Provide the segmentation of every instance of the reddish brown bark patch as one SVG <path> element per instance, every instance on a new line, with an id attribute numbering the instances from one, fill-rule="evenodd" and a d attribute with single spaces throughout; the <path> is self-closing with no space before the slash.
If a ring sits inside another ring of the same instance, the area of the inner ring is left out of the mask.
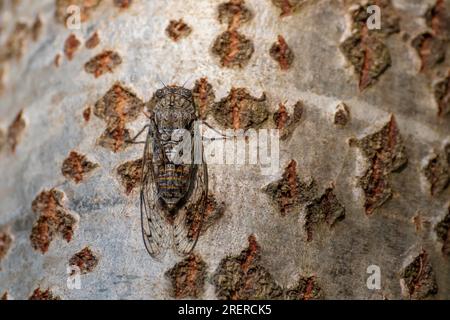
<path id="1" fill-rule="evenodd" d="M 112 124 L 108 124 L 105 130 L 102 134 L 97 140 L 97 144 L 102 147 L 108 149 L 112 150 L 114 152 L 119 152 L 124 150 L 127 146 L 126 141 L 130 141 L 131 137 L 130 131 L 126 128 L 120 125 Z"/>
<path id="2" fill-rule="evenodd" d="M 416 233 L 420 233 L 423 229 L 424 223 L 424 221 L 420 213 L 417 213 L 411 220 L 415 227 L 415 229 Z"/>
<path id="3" fill-rule="evenodd" d="M 94 32 L 85 43 L 85 47 L 88 49 L 92 49 L 96 47 L 97 47 L 100 42 L 100 38 L 98 34 L 98 32 Z"/>
<path id="4" fill-rule="evenodd" d="M 194 104 L 198 107 L 198 111 L 200 119 L 205 119 L 210 111 L 214 106 L 215 94 L 212 85 L 208 83 L 207 78 L 201 78 L 195 82 L 195 85 L 192 92 L 193 96 Z"/>
<path id="5" fill-rule="evenodd" d="M 237 31 L 226 31 L 218 36 L 215 41 L 212 48 L 212 53 L 220 58 L 220 62 L 223 67 L 234 67 L 243 68 L 248 62 L 252 56 L 254 52 L 254 47 L 253 42 L 242 34 Z"/>
<path id="6" fill-rule="evenodd" d="M 68 179 L 72 180 L 77 183 L 81 182 L 85 176 L 95 169 L 99 167 L 99 165 L 95 163 L 88 161 L 85 155 L 82 155 L 74 151 L 71 151 L 68 157 L 63 162 L 61 170 L 63 175 Z"/>
<path id="7" fill-rule="evenodd" d="M 99 261 L 97 257 L 92 251 L 89 247 L 86 247 L 71 257 L 69 261 L 69 265 L 78 267 L 80 270 L 81 274 L 86 274 L 91 272 L 95 269 L 98 264 Z"/>
<path id="8" fill-rule="evenodd" d="M 293 107 L 293 112 L 289 115 L 284 104 L 280 102 L 278 111 L 275 112 L 273 116 L 273 120 L 275 124 L 277 129 L 280 130 L 280 140 L 286 140 L 291 137 L 293 133 L 299 124 L 302 118 L 304 111 L 304 105 L 302 101 L 298 101 Z"/>
<path id="9" fill-rule="evenodd" d="M 219 5 L 218 10 L 218 16 L 219 22 L 226 22 L 228 26 L 227 30 L 217 37 L 213 44 L 212 51 L 213 54 L 220 58 L 220 62 L 222 66 L 231 68 L 235 67 L 242 68 L 247 64 L 254 52 L 254 47 L 253 42 L 242 34 L 238 32 L 238 28 L 244 23 L 249 21 L 253 18 L 253 14 L 251 12 L 244 4 L 244 0 L 233 0 L 229 2 Z"/>
<path id="10" fill-rule="evenodd" d="M 4 45 L 0 47 L 0 64 L 15 59 L 13 60 L 19 61 L 23 55 L 24 50 L 26 42 L 30 33 L 29 29 L 27 24 L 22 22 L 17 22 L 14 29 L 7 39 Z"/>
<path id="11" fill-rule="evenodd" d="M 305 223 L 304 227 L 307 234 L 307 241 L 312 241 L 313 237 L 313 231 L 320 225 L 325 223 L 331 228 L 339 221 L 343 220 L 345 217 L 345 209 L 338 200 L 333 191 L 333 188 L 327 188 L 324 194 L 319 198 L 315 199 L 305 207 Z"/>
<path id="12" fill-rule="evenodd" d="M 21 110 L 17 115 L 13 121 L 8 128 L 7 133 L 7 143 L 9 146 L 12 152 L 15 152 L 16 148 L 22 137 L 26 126 L 26 124 L 25 120 L 23 116 L 23 110 Z"/>
<path id="13" fill-rule="evenodd" d="M 188 203 L 189 204 L 185 207 L 186 215 L 185 224 L 188 230 L 187 234 L 187 238 L 192 241 L 196 239 L 200 234 L 200 233 L 204 231 L 203 226 L 203 217 L 204 211 L 203 204 L 203 200 L 199 201 Z M 174 221 L 174 217 L 172 216 L 168 218 L 171 223 Z"/>
<path id="14" fill-rule="evenodd" d="M 2 151 L 6 144 L 7 140 L 5 132 L 0 128 L 0 152 Z"/>
<path id="15" fill-rule="evenodd" d="M 5 73 L 4 69 L 0 66 L 0 96 L 2 95 L 5 89 L 5 85 L 4 81 L 5 77 Z"/>
<path id="16" fill-rule="evenodd" d="M 171 294 L 174 298 L 183 299 L 188 297 L 195 298 L 199 298 L 203 295 L 205 282 L 207 275 L 207 266 L 200 256 L 192 254 L 177 264 L 165 273 L 165 276 L 170 279 L 172 286 Z"/>
<path id="17" fill-rule="evenodd" d="M 87 73 L 93 74 L 96 79 L 106 73 L 112 73 L 116 67 L 122 63 L 122 59 L 119 54 L 111 50 L 107 50 L 97 55 L 84 64 L 84 68 Z"/>
<path id="18" fill-rule="evenodd" d="M 317 198 L 317 187 L 315 182 L 312 178 L 308 181 L 301 181 L 297 173 L 296 162 L 293 159 L 286 168 L 281 179 L 268 185 L 263 189 L 272 199 L 276 204 L 282 216 L 292 213 L 299 212 L 302 207 L 305 206 L 305 221 L 304 228 L 307 234 L 307 241 L 311 241 L 314 230 L 320 225 L 326 223 L 331 228 L 339 221 L 345 218 L 345 209 L 338 200 L 333 191 L 333 187 L 327 188 L 324 194 Z"/>
<path id="19" fill-rule="evenodd" d="M 288 70 L 291 66 L 294 60 L 294 54 L 293 52 L 287 44 L 283 36 L 279 35 L 278 38 L 277 42 L 274 43 L 271 47 L 269 52 L 271 57 L 276 61 L 277 61 L 279 65 L 281 70 Z"/>
<path id="20" fill-rule="evenodd" d="M 291 288 L 286 290 L 285 295 L 285 299 L 290 300 L 318 300 L 323 298 L 323 292 L 321 288 L 318 284 L 315 276 L 305 277 L 301 276 L 295 286 Z"/>
<path id="21" fill-rule="evenodd" d="M 428 10 L 425 16 L 426 21 L 428 26 L 430 27 L 433 32 L 433 34 L 447 40 L 450 38 L 450 13 L 448 10 L 448 6 L 446 7 L 445 0 L 436 0 L 435 5 Z"/>
<path id="22" fill-rule="evenodd" d="M 122 185 L 125 189 L 127 195 L 131 193 L 135 188 L 140 186 L 142 173 L 142 159 L 135 160 L 129 161 L 120 165 L 117 169 L 117 173 L 120 181 Z"/>
<path id="23" fill-rule="evenodd" d="M 144 103 L 129 89 L 124 87 L 117 81 L 106 93 L 103 97 L 96 102 L 94 108 L 94 114 L 101 119 L 107 122 L 114 122 L 121 119 L 128 121 L 136 120 L 140 113 L 142 112 Z"/>
<path id="24" fill-rule="evenodd" d="M 224 202 L 218 202 L 214 196 L 215 195 L 208 195 L 206 208 L 205 211 L 204 218 L 202 226 L 201 233 L 203 233 L 216 223 L 223 217 L 225 210 L 225 206 Z"/>
<path id="25" fill-rule="evenodd" d="M 435 230 L 436 233 L 439 240 L 443 242 L 442 248 L 442 252 L 445 256 L 449 257 L 450 255 L 450 206 L 449 206 L 447 215 L 436 225 Z"/>
<path id="26" fill-rule="evenodd" d="M 430 186 L 430 192 L 432 196 L 437 195 L 443 192 L 448 186 L 450 182 L 450 145 L 447 145 L 443 151 L 431 158 L 425 167 L 424 166 L 423 172 Z"/>
<path id="27" fill-rule="evenodd" d="M 132 3 L 132 0 L 114 0 L 114 4 L 115 6 L 120 8 L 122 9 L 126 9 L 130 7 Z"/>
<path id="28" fill-rule="evenodd" d="M 83 110 L 83 120 L 84 118 L 85 122 L 89 122 L 90 121 L 91 113 L 91 109 L 92 108 L 88 107 Z"/>
<path id="29" fill-rule="evenodd" d="M 228 2 L 223 3 L 218 6 L 218 19 L 220 23 L 225 23 L 235 29 L 244 23 L 248 22 L 253 19 L 253 14 L 251 10 L 245 5 L 243 0 L 232 0 Z"/>
<path id="30" fill-rule="evenodd" d="M 375 4 L 379 5 L 383 13 L 383 27 L 379 30 L 368 30 L 367 21 L 371 14 L 367 10 L 369 4 L 365 5 L 361 5 L 351 12 L 352 25 L 351 26 L 351 34 L 340 46 L 341 50 L 347 59 L 353 66 L 359 77 L 359 89 L 363 90 L 374 84 L 377 80 L 391 65 L 391 57 L 388 49 L 384 42 L 386 37 L 392 34 L 400 31 L 398 16 L 395 14 L 389 1 L 375 1 Z"/>
<path id="31" fill-rule="evenodd" d="M 63 192 L 53 189 L 50 190 L 41 192 L 32 202 L 32 211 L 39 215 L 38 220 L 35 222 L 31 232 L 30 238 L 32 246 L 35 250 L 39 250 L 43 253 L 47 252 L 50 244 L 58 233 L 65 241 L 70 242 L 73 236 L 76 220 L 62 205 L 63 196 Z"/>
<path id="32" fill-rule="evenodd" d="M 391 173 L 399 170 L 407 164 L 407 155 L 394 116 L 391 116 L 390 120 L 382 129 L 359 140 L 351 140 L 349 144 L 355 145 L 361 150 L 369 163 L 369 167 L 360 179 L 359 183 L 363 190 L 365 195 L 365 211 L 367 215 L 371 215 L 375 209 L 379 207 L 392 197 L 392 191 L 389 185 L 389 178 Z"/>
<path id="33" fill-rule="evenodd" d="M 336 111 L 334 117 L 334 124 L 338 126 L 342 127 L 346 126 L 350 119 L 350 112 L 348 107 L 345 103 L 341 103 L 336 107 Z"/>
<path id="34" fill-rule="evenodd" d="M 297 11 L 301 6 L 303 4 L 307 1 L 304 0 L 272 0 L 272 3 L 281 10 L 280 17 L 285 17 L 291 15 Z"/>
<path id="35" fill-rule="evenodd" d="M 311 179 L 310 181 L 301 181 L 297 173 L 297 164 L 295 160 L 291 160 L 284 172 L 281 179 L 266 186 L 263 191 L 269 195 L 274 203 L 276 204 L 282 216 L 299 211 L 300 210 L 300 206 L 314 199 L 317 193 L 317 187 L 315 181 Z"/>
<path id="36" fill-rule="evenodd" d="M 9 251 L 11 247 L 13 239 L 10 233 L 5 229 L 0 229 L 0 262 L 5 258 Z"/>
<path id="37" fill-rule="evenodd" d="M 288 113 L 287 113 L 285 105 L 282 103 L 281 104 L 280 102 L 278 111 L 274 113 L 273 119 L 276 125 L 276 127 L 278 130 L 282 130 L 285 126 L 288 119 Z"/>
<path id="38" fill-rule="evenodd" d="M 59 67 L 61 63 L 61 56 L 60 54 L 56 54 L 54 59 L 53 63 L 55 67 Z"/>
<path id="39" fill-rule="evenodd" d="M 212 278 L 213 283 L 215 287 L 217 298 L 224 300 L 245 300 L 268 299 L 278 299 L 283 297 L 283 290 L 281 286 L 276 283 L 272 276 L 261 264 L 260 246 L 256 241 L 255 235 L 251 235 L 248 239 L 248 248 L 244 250 L 237 256 L 232 256 L 222 259 Z"/>
<path id="40" fill-rule="evenodd" d="M 65 55 L 69 61 L 73 59 L 75 53 L 78 49 L 80 47 L 81 43 L 74 34 L 71 34 L 66 40 L 64 46 L 64 51 Z"/>
<path id="41" fill-rule="evenodd" d="M 438 115 L 441 116 L 445 116 L 450 114 L 450 72 L 449 74 L 446 78 L 441 81 L 438 82 L 434 87 L 434 96 L 436 101 L 438 105 Z"/>
<path id="42" fill-rule="evenodd" d="M 391 64 L 391 58 L 388 49 L 383 42 L 376 38 L 369 38 L 365 35 L 368 34 L 363 32 L 364 36 L 354 35 L 346 39 L 341 45 L 341 49 L 346 57 L 355 69 L 355 71 L 359 76 L 359 87 L 362 91 L 369 86 L 376 82 L 377 78 L 389 68 Z"/>
<path id="43" fill-rule="evenodd" d="M 202 192 L 196 195 L 196 200 L 188 202 L 182 209 L 184 213 L 185 217 L 184 223 L 187 230 L 187 238 L 191 241 L 195 241 L 198 237 L 206 232 L 206 230 L 216 223 L 223 216 L 225 209 L 224 203 L 218 203 L 213 194 L 206 195 L 206 192 Z M 168 216 L 170 224 L 174 222 L 175 216 Z"/>
<path id="44" fill-rule="evenodd" d="M 30 30 L 31 34 L 31 37 L 34 42 L 36 42 L 39 38 L 42 32 L 43 26 L 42 20 L 41 19 L 39 15 L 35 18 L 35 20 Z"/>
<path id="45" fill-rule="evenodd" d="M 436 281 L 434 272 L 431 264 L 429 261 L 428 254 L 423 250 L 406 268 L 402 270 L 401 274 L 401 278 L 405 293 L 411 299 L 424 299 L 434 295 L 438 292 L 437 282 Z"/>
<path id="46" fill-rule="evenodd" d="M 444 0 L 437 0 L 434 6 L 429 9 L 426 14 L 425 17 L 427 24 L 431 31 L 420 34 L 412 41 L 412 46 L 416 49 L 421 61 L 421 71 L 428 71 L 434 68 L 445 60 L 446 53 L 448 42 L 450 38 L 450 16 Z"/>
<path id="47" fill-rule="evenodd" d="M 180 20 L 171 20 L 165 31 L 166 31 L 167 36 L 173 40 L 174 41 L 178 41 L 179 39 L 188 37 L 191 33 L 192 32 L 192 28 L 183 21 L 183 19 L 178 19 Z"/>
<path id="48" fill-rule="evenodd" d="M 131 138 L 129 130 L 126 127 L 126 123 L 135 120 L 143 110 L 145 104 L 130 90 L 122 86 L 120 83 L 116 82 L 101 99 L 96 102 L 94 108 L 94 114 L 101 119 L 105 121 L 107 127 L 102 136 L 98 138 L 97 143 L 101 146 L 116 152 L 123 150 L 126 146 L 125 142 Z"/>
<path id="49" fill-rule="evenodd" d="M 432 69 L 445 60 L 446 53 L 446 49 L 447 45 L 443 40 L 435 36 L 431 32 L 426 32 L 419 35 L 412 40 L 412 45 L 416 50 L 420 58 L 421 62 L 421 71 L 426 71 Z"/>
<path id="50" fill-rule="evenodd" d="M 241 129 L 258 128 L 267 120 L 269 115 L 268 108 L 268 103 L 264 93 L 260 98 L 256 98 L 250 95 L 246 88 L 232 88 L 228 96 L 222 99 L 214 105 L 213 115 L 216 121 L 221 125 L 226 128 Z"/>
<path id="51" fill-rule="evenodd" d="M 0 300 L 4 301 L 9 300 L 9 296 L 7 292 L 4 292 L 2 296 L 1 295 Z"/>
<path id="52" fill-rule="evenodd" d="M 80 9 L 80 22 L 84 22 L 88 20 L 93 10 L 100 4 L 102 0 L 55 0 L 55 17 L 57 21 L 66 25 L 67 19 L 71 18 L 71 13 L 67 13 L 67 8 L 72 5 L 77 5 Z"/>
<path id="53" fill-rule="evenodd" d="M 53 294 L 50 289 L 44 290 L 40 290 L 42 289 L 38 288 L 34 290 L 32 294 L 29 298 L 29 300 L 61 300 L 61 298 L 60 297 Z"/>

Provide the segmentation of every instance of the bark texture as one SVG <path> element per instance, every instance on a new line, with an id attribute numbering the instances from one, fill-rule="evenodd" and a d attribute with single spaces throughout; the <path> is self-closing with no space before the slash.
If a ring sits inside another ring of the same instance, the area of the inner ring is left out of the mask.
<path id="1" fill-rule="evenodd" d="M 155 1 L 83 0 L 1 0 L 0 11 L 0 296 L 9 299 L 152 299 L 185 298 L 258 299 L 450 299 L 450 28 L 450 4 L 449 0 L 289 0 L 159 0 Z M 264 176 L 259 165 L 209 165 L 209 200 L 203 229 L 193 255 L 181 258 L 170 251 L 158 262 L 147 255 L 141 237 L 138 189 L 142 146 L 129 146 L 124 142 L 146 124 L 144 105 L 161 85 L 159 80 L 192 88 L 202 118 L 218 128 L 277 128 L 281 130 L 279 171 Z M 381 8 L 382 30 L 367 29 L 367 5 L 376 4 Z M 79 5 L 82 24 L 77 31 L 66 27 L 68 5 Z M 380 266 L 382 288 L 372 291 L 366 286 L 369 265 Z M 81 289 L 68 289 L 67 278 L 73 274 L 68 265 L 81 267 Z"/>

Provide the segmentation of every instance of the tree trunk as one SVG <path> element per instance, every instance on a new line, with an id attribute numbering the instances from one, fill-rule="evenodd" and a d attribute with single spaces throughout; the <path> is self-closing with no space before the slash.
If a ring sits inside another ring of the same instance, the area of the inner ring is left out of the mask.
<path id="1" fill-rule="evenodd" d="M 368 5 L 364 0 L 230 0 L 145 1 L 141 0 L 72 0 L 50 1 L 2 0 L 0 4 L 0 169 L 0 296 L 9 299 L 157 299 L 178 298 L 243 299 L 450 299 L 450 290 L 450 32 L 450 2 L 446 0 L 372 0 L 381 9 L 381 29 L 370 29 Z M 269 129 L 279 129 L 279 154 L 271 154 L 272 168 L 263 165 L 261 152 L 257 164 L 208 164 L 209 195 L 200 237 L 192 255 L 180 256 L 171 248 L 160 259 L 151 258 L 143 244 L 140 224 L 139 193 L 143 145 L 125 143 L 147 123 L 144 108 L 162 83 L 192 88 L 199 116 L 216 129 L 255 129 L 261 136 Z M 79 7 L 80 28 L 76 28 Z"/>

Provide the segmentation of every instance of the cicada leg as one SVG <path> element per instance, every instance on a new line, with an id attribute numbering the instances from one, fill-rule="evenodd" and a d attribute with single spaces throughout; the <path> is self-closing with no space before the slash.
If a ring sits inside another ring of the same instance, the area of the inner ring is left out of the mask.
<path id="1" fill-rule="evenodd" d="M 150 127 L 151 126 L 147 124 L 132 138 L 128 140 L 125 140 L 125 143 L 132 144 L 144 144 L 147 142 L 145 141 L 135 141 L 144 131 Z"/>

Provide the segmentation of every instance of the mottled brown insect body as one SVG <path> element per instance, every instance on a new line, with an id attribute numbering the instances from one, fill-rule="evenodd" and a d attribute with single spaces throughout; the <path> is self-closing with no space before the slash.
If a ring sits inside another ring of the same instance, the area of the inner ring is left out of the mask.
<path id="1" fill-rule="evenodd" d="M 168 87 L 157 91 L 156 96 L 157 102 L 153 111 L 155 124 L 157 129 L 156 136 L 157 143 L 153 143 L 153 169 L 155 173 L 156 184 L 159 192 L 160 198 L 169 211 L 172 213 L 183 200 L 184 196 L 188 193 L 192 172 L 196 167 L 184 164 L 177 164 L 170 160 L 180 141 L 173 139 L 177 130 L 184 129 L 190 131 L 193 135 L 193 127 L 196 116 L 195 109 L 192 100 L 191 92 L 186 89 L 175 87 Z"/>
<path id="2" fill-rule="evenodd" d="M 189 254 L 195 246 L 200 230 L 198 223 L 203 221 L 203 215 L 206 207 L 207 191 L 207 170 L 205 162 L 197 163 L 194 159 L 195 124 L 198 117 L 191 91 L 182 87 L 170 86 L 156 91 L 148 106 L 150 113 L 147 136 L 143 159 L 143 168 L 141 198 L 141 206 L 142 226 L 145 245 L 150 255 L 155 257 L 163 253 L 165 248 L 172 246 L 179 254 Z M 180 154 L 183 149 L 184 161 L 177 161 Z M 187 159 L 184 153 L 188 149 Z"/>

